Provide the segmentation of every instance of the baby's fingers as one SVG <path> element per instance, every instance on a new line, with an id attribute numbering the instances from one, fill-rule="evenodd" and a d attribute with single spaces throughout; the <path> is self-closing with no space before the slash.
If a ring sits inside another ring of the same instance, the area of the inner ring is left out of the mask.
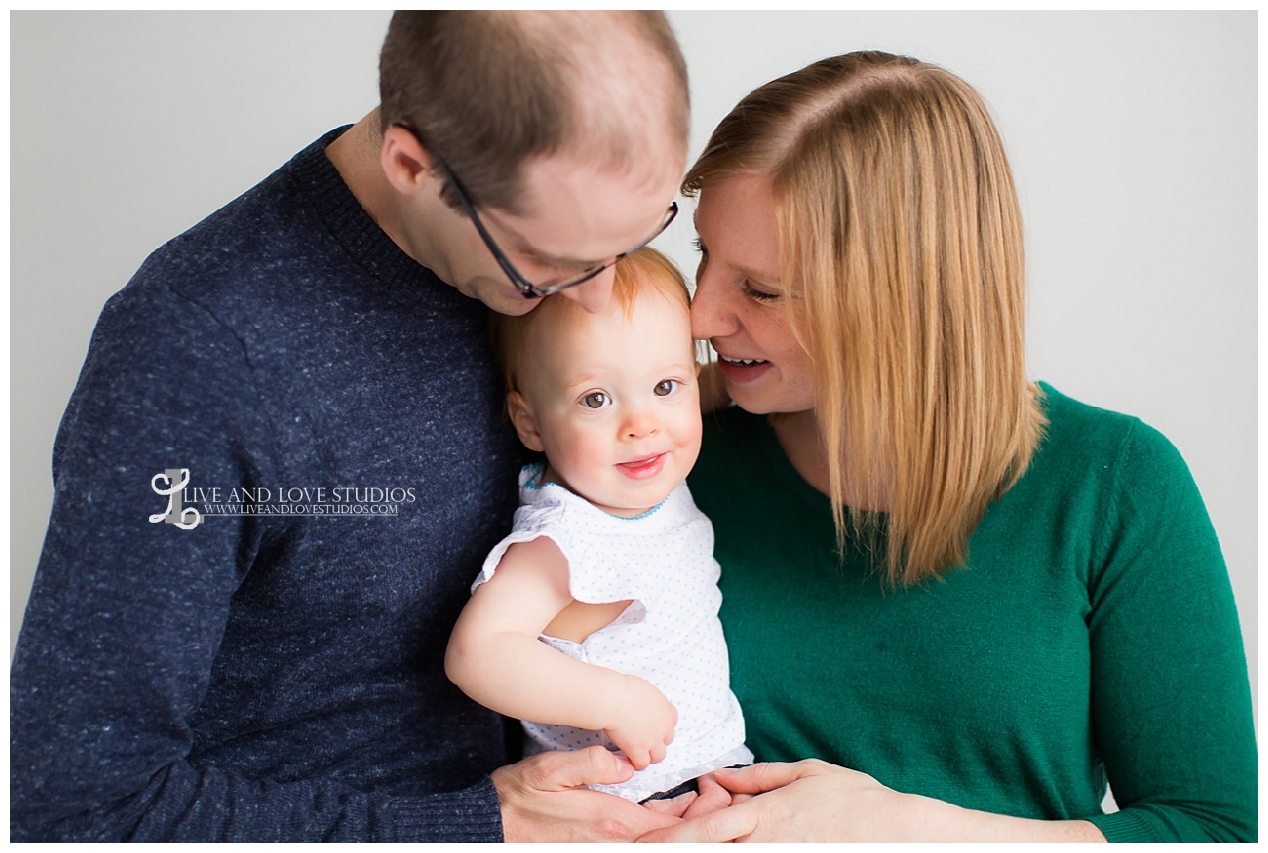
<path id="1" fill-rule="evenodd" d="M 636 770 L 640 771 L 647 768 L 651 762 L 648 753 L 641 753 L 631 754 L 627 752 L 627 756 L 630 760 Z"/>

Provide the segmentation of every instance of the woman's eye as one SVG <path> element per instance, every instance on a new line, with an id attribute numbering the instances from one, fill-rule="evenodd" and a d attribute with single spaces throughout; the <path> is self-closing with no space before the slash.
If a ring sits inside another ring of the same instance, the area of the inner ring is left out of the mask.
<path id="1" fill-rule="evenodd" d="M 663 380 L 655 386 L 654 393 L 658 396 L 663 397 L 668 396 L 673 393 L 676 388 L 680 383 L 675 380 Z"/>
<path id="2" fill-rule="evenodd" d="M 781 298 L 781 294 L 762 290 L 755 288 L 751 283 L 746 280 L 742 285 L 742 289 L 746 296 L 758 302 L 772 302 L 777 301 Z"/>
<path id="3" fill-rule="evenodd" d="M 581 402 L 582 406 L 595 409 L 602 408 L 610 404 L 610 399 L 606 393 L 602 392 L 592 392 L 584 397 Z"/>
<path id="4" fill-rule="evenodd" d="M 698 283 L 707 267 L 708 261 L 708 251 L 698 236 L 693 242 L 694 246 L 700 255 L 697 267 L 696 279 Z"/>

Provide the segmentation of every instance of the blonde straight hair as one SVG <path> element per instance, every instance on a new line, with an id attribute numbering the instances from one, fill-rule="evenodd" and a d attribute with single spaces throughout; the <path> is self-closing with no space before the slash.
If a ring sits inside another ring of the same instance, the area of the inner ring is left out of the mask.
<path id="1" fill-rule="evenodd" d="M 966 563 L 969 539 L 989 504 L 1023 476 L 1046 426 L 1037 388 L 1027 381 L 1024 360 L 1024 251 L 1019 206 L 1003 146 L 982 99 L 970 86 L 944 69 L 909 58 L 869 50 L 825 59 L 752 91 L 718 126 L 703 154 L 684 179 L 684 194 L 707 192 L 710 184 L 742 172 L 772 176 L 783 282 L 791 327 L 814 363 L 816 413 L 825 442 L 838 548 L 843 549 L 851 526 L 878 554 L 890 584 L 915 585 Z"/>

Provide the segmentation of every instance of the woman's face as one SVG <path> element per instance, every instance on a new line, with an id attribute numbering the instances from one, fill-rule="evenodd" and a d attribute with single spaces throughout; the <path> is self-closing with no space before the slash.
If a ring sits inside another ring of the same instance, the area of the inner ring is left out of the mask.
<path id="1" fill-rule="evenodd" d="M 691 311 L 692 333 L 697 339 L 708 339 L 719 355 L 719 362 L 731 399 L 746 410 L 759 414 L 803 411 L 814 408 L 813 363 L 794 338 L 783 301 L 789 298 L 780 280 L 779 247 L 771 182 L 768 175 L 741 174 L 710 183 L 701 192 L 695 220 L 702 252 Z"/>

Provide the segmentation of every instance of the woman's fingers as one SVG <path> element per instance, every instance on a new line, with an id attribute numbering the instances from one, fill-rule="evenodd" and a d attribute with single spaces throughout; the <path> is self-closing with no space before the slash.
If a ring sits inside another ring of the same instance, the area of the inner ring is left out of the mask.
<path id="1" fill-rule="evenodd" d="M 760 763 L 737 769 L 724 769 L 716 771 L 718 782 L 733 794 L 759 794 L 783 787 L 798 779 L 818 772 L 816 765 L 827 767 L 823 763 L 811 760 L 794 763 Z"/>
<path id="2" fill-rule="evenodd" d="M 677 817 L 683 817 L 691 805 L 699 798 L 695 792 L 688 792 L 668 800 L 651 800 L 642 804 L 644 808 L 657 813 Z"/>
<path id="3" fill-rule="evenodd" d="M 681 816 L 685 819 L 691 819 L 703 816 L 732 805 L 732 795 L 716 781 L 714 774 L 708 773 L 698 778 L 699 795 Z"/>
<path id="4" fill-rule="evenodd" d="M 640 842 L 703 843 L 736 841 L 745 839 L 757 827 L 759 808 L 757 802 L 744 805 L 721 809 L 703 817 L 688 820 L 678 825 L 655 830 L 638 838 Z"/>

